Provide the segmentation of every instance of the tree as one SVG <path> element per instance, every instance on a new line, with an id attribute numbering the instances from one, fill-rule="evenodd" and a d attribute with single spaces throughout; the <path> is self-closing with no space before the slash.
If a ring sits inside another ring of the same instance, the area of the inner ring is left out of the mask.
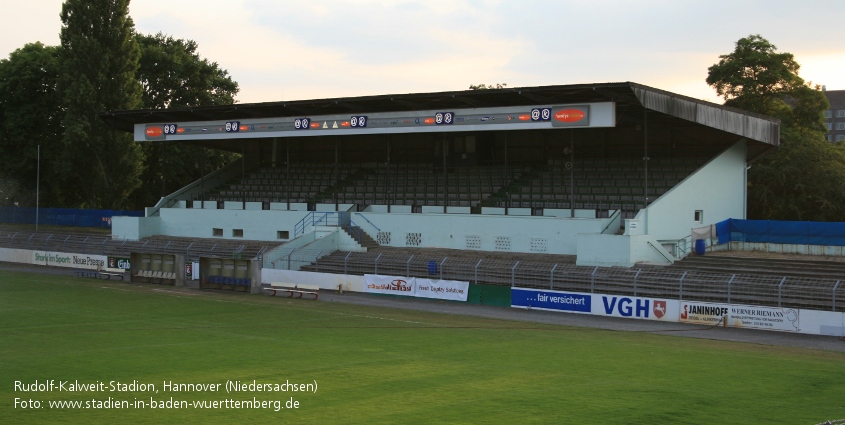
<path id="1" fill-rule="evenodd" d="M 143 89 L 142 108 L 149 109 L 225 105 L 232 104 L 239 89 L 237 83 L 231 79 L 227 71 L 219 68 L 217 63 L 201 58 L 197 52 L 198 46 L 193 40 L 176 39 L 159 33 L 153 36 L 139 34 L 137 38 L 141 51 L 138 79 Z M 223 151 L 208 151 L 200 146 L 169 142 L 143 142 L 140 146 L 145 155 L 145 167 L 140 179 L 145 183 L 132 194 L 134 204 L 140 206 L 155 204 L 160 198 L 200 178 L 202 174 L 219 168 L 233 161 L 238 155 Z"/>
<path id="2" fill-rule="evenodd" d="M 60 16 L 63 24 L 60 35 L 63 71 L 59 81 L 65 107 L 62 163 L 63 181 L 67 193 L 63 203 L 69 206 L 88 208 L 127 208 L 130 194 L 139 186 L 142 163 L 142 152 L 129 135 L 109 129 L 95 114 L 101 111 L 128 110 L 140 107 L 141 87 L 136 78 L 140 53 L 134 30 L 134 23 L 128 15 L 129 0 L 65 0 Z"/>
<path id="3" fill-rule="evenodd" d="M 781 119 L 785 125 L 796 125 L 825 132 L 823 111 L 829 107 L 827 100 L 820 88 L 804 81 L 798 74 L 800 66 L 791 53 L 778 53 L 775 46 L 759 35 L 750 35 L 737 41 L 735 50 L 727 55 L 720 55 L 718 63 L 709 67 L 706 82 L 716 90 L 717 94 L 725 99 L 725 105 L 763 114 Z"/>
<path id="4" fill-rule="evenodd" d="M 826 141 L 824 137 L 815 131 L 800 127 L 792 126 L 783 128 L 781 135 L 781 144 L 779 148 L 754 164 L 749 171 L 748 218 L 809 221 L 842 221 L 843 207 L 845 203 L 845 151 Z"/>
<path id="5" fill-rule="evenodd" d="M 825 141 L 824 112 L 830 105 L 818 87 L 804 81 L 798 74 L 800 66 L 791 53 L 778 53 L 775 46 L 759 35 L 751 35 L 736 42 L 735 50 L 727 55 L 721 55 L 718 63 L 709 67 L 707 81 L 725 101 L 725 105 L 772 116 L 781 120 L 781 146 L 754 163 L 748 174 L 748 217 L 756 219 L 840 221 L 845 208 L 845 156 L 841 150 Z"/>
<path id="6" fill-rule="evenodd" d="M 153 36 L 139 34 L 137 38 L 141 53 L 139 64 L 138 78 L 143 88 L 142 107 L 146 109 L 159 109 L 171 107 L 190 107 L 234 104 L 234 96 L 239 92 L 238 84 L 231 79 L 227 71 L 219 68 L 217 63 L 201 58 L 196 51 L 198 47 L 195 41 L 178 39 L 159 33 Z"/>
<path id="7" fill-rule="evenodd" d="M 469 88 L 471 90 L 476 90 L 497 89 L 502 89 L 504 88 L 508 85 L 504 83 L 499 83 L 488 85 L 481 83 L 483 84 L 475 85 L 470 85 Z"/>
<path id="8" fill-rule="evenodd" d="M 62 129 L 61 124 L 63 116 L 60 96 L 56 88 L 60 70 L 58 47 L 45 46 L 40 43 L 32 43 L 11 53 L 8 60 L 0 60 L 0 178 L 3 182 L 0 191 L 0 205 L 35 206 L 35 194 L 38 162 L 37 155 L 39 144 L 41 153 L 41 181 L 46 182 L 57 181 L 55 161 L 61 152 Z M 53 205 L 62 193 L 57 186 L 44 184 L 41 193 L 42 204 Z"/>

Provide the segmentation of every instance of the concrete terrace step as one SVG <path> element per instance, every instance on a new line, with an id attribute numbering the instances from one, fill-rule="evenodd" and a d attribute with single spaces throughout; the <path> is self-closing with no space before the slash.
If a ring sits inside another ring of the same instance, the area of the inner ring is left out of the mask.
<path id="1" fill-rule="evenodd" d="M 730 255 L 718 254 L 720 255 L 689 256 L 669 267 L 674 269 L 693 270 L 718 273 L 758 275 L 824 279 L 845 280 L 845 262 L 811 258 L 785 258 L 781 256 L 768 258 L 756 256 Z"/>

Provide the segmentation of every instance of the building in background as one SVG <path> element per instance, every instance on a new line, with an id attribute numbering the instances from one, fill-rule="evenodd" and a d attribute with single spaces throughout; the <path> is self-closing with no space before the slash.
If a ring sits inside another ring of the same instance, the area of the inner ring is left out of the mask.
<path id="1" fill-rule="evenodd" d="M 830 142 L 845 141 L 845 90 L 823 90 L 827 97 L 831 108 L 825 111 L 825 124 L 828 130 L 827 139 Z"/>

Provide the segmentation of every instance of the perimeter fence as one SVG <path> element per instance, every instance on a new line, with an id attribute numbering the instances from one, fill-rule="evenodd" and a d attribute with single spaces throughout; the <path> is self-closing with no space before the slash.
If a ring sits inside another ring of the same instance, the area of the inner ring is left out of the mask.
<path id="1" fill-rule="evenodd" d="M 302 249 L 293 251 L 264 267 L 272 268 L 355 275 L 373 274 L 466 281 L 476 284 L 493 285 L 627 296 L 692 300 L 706 302 L 801 308 L 845 312 L 845 287 L 840 280 L 802 277 L 730 273 L 717 273 L 661 267 L 641 267 L 637 268 L 577 266 L 565 256 L 561 262 L 520 259 L 505 259 L 495 256 L 441 255 L 380 252 L 314 251 Z"/>
<path id="2" fill-rule="evenodd" d="M 246 259 L 254 258 L 271 248 L 267 243 L 249 243 L 245 241 L 215 240 L 170 237 L 162 238 L 149 238 L 137 241 L 113 239 L 109 236 L 20 232 L 0 231 L 0 247 L 9 248 L 63 252 L 92 255 L 121 256 L 127 257 L 133 253 L 183 254 L 188 261 L 196 261 L 201 257 L 212 257 Z"/>

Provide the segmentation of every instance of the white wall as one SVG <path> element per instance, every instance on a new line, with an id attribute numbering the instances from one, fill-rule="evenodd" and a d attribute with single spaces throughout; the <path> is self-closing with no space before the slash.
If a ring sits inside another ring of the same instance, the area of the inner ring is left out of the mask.
<path id="1" fill-rule="evenodd" d="M 841 246 L 794 244 L 764 243 L 735 241 L 725 244 L 712 246 L 708 248 L 713 251 L 751 251 L 790 254 L 829 256 L 845 256 L 845 247 Z"/>
<path id="2" fill-rule="evenodd" d="M 363 276 L 307 272 L 284 270 L 277 270 L 264 268 L 261 272 L 261 283 L 268 284 L 275 282 L 317 285 L 322 289 L 337 290 L 340 284 L 344 291 L 365 292 Z"/>
<path id="3" fill-rule="evenodd" d="M 146 237 L 152 236 L 160 233 L 161 223 L 161 216 L 145 217 L 138 217 L 116 216 L 112 218 L 112 237 L 115 239 L 129 240 L 136 241 Z M 168 209 L 163 209 L 159 211 L 170 210 Z"/>
<path id="4" fill-rule="evenodd" d="M 672 257 L 657 241 L 652 235 L 622 235 L 600 234 L 578 234 L 577 239 L 577 265 L 610 267 L 615 266 L 630 267 L 639 262 L 662 264 L 669 264 Z"/>
<path id="5" fill-rule="evenodd" d="M 547 253 L 575 255 L 576 251 L 576 236 L 580 233 L 601 233 L 610 219 L 568 219 L 551 217 L 462 214 L 409 214 L 395 213 L 391 214 L 355 213 L 351 218 L 375 239 L 379 231 L 390 233 L 390 246 L 405 247 L 408 233 L 419 233 L 422 238 L 419 247 L 434 247 L 456 249 L 468 249 L 467 236 L 480 238 L 480 250 L 491 251 L 536 252 L 545 243 Z M 510 250 L 502 249 L 502 238 L 509 238 Z M 358 216 L 366 217 L 372 224 L 368 223 Z"/>
<path id="6" fill-rule="evenodd" d="M 660 240 L 677 240 L 689 235 L 693 227 L 700 227 L 732 218 L 745 218 L 745 190 L 746 142 L 742 140 L 705 165 L 662 196 L 647 209 L 640 211 L 637 217 L 645 222 L 647 233 Z M 696 210 L 703 210 L 703 223 L 695 223 L 693 214 Z"/>
<path id="7" fill-rule="evenodd" d="M 576 255 L 576 235 L 580 233 L 601 233 L 611 219 L 583 218 L 570 219 L 547 216 L 527 216 L 429 213 L 425 214 L 401 213 L 352 213 L 352 220 L 373 238 L 377 238 L 379 231 L 392 233 L 389 246 L 405 247 L 408 233 L 421 233 L 421 244 L 413 246 L 461 249 L 467 249 L 467 236 L 480 238 L 480 250 L 514 252 L 534 252 Z M 223 229 L 223 239 L 236 239 L 277 241 L 277 231 L 288 231 L 290 239 L 295 238 L 294 227 L 309 213 L 304 211 L 162 208 L 159 217 L 143 218 L 119 218 L 113 226 L 113 237 L 135 240 L 155 234 L 162 234 L 184 237 L 213 238 L 213 228 Z M 243 229 L 243 238 L 232 238 L 232 229 Z"/>

